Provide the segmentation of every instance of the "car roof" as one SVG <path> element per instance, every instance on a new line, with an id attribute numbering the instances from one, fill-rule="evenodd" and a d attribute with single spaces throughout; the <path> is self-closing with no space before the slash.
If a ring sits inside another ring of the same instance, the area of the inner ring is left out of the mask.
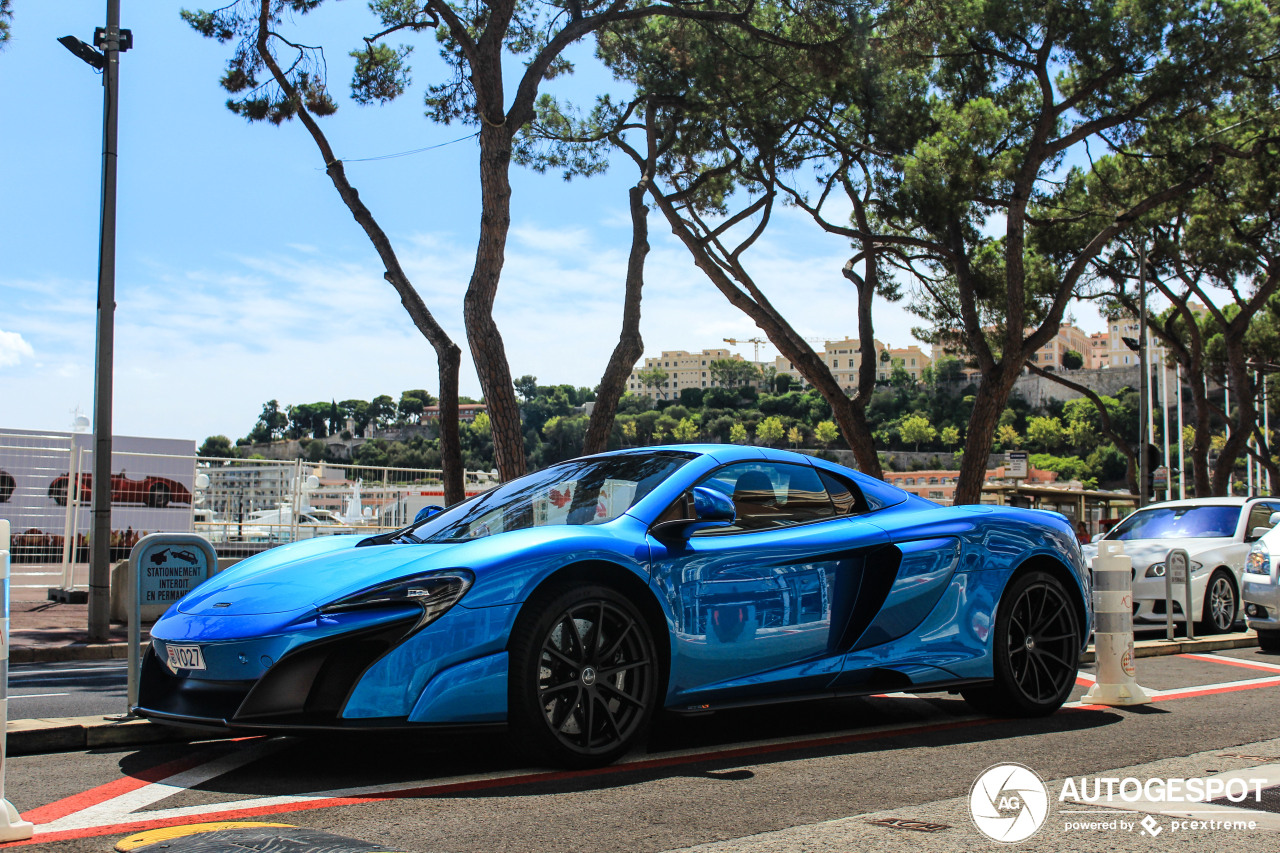
<path id="1" fill-rule="evenodd" d="M 1214 497 L 1198 498 L 1161 502 L 1148 505 L 1142 509 L 1208 506 L 1242 506 L 1251 501 L 1268 500 L 1280 500 L 1280 498 L 1265 498 L 1254 496 L 1256 497 Z"/>

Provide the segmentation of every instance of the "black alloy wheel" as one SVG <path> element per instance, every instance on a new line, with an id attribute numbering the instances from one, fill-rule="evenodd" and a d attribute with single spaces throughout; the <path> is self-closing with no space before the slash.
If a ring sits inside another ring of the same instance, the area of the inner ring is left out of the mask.
<path id="1" fill-rule="evenodd" d="M 998 610 L 992 646 L 994 683 L 988 687 L 967 689 L 961 693 L 969 703 L 979 710 L 999 716 L 1042 716 L 1055 712 L 1068 697 L 1076 681 L 1081 641 L 1076 611 L 1061 581 L 1045 571 L 1031 571 L 1016 577 L 1003 594 Z"/>
<path id="2" fill-rule="evenodd" d="M 615 589 L 604 585 L 573 585 L 560 587 L 527 603 L 512 634 L 509 706 L 510 724 L 518 745 L 535 758 L 571 768 L 608 765 L 633 747 L 644 732 L 657 701 L 659 666 L 650 628 L 638 609 Z"/>
<path id="3" fill-rule="evenodd" d="M 1227 633 L 1237 621 L 1239 604 L 1235 586 L 1229 573 L 1219 568 L 1211 576 L 1207 584 L 1202 609 L 1203 619 L 1197 623 L 1197 631 L 1203 635 Z"/>
<path id="4" fill-rule="evenodd" d="M 150 506 L 158 508 L 164 508 L 168 506 L 171 496 L 169 488 L 163 484 L 154 484 L 149 491 L 149 501 Z"/>

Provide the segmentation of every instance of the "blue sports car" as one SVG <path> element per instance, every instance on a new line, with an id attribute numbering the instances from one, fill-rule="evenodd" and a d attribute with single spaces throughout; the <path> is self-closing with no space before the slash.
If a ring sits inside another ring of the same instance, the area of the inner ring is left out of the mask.
<path id="1" fill-rule="evenodd" d="M 213 577 L 170 608 L 155 625 L 143 664 L 137 713 L 159 721 L 242 731 L 508 726 L 517 744 L 542 761 L 585 767 L 612 761 L 635 745 L 656 709 L 695 714 L 757 703 L 893 691 L 958 690 L 974 707 L 1002 716 L 1051 714 L 1069 696 L 1092 620 L 1087 576 L 1072 529 L 1063 516 L 1040 511 L 984 506 L 941 507 L 838 465 L 804 455 L 754 447 L 711 445 L 644 448 L 575 459 L 534 473 L 383 535 L 316 537 L 259 554 Z"/>

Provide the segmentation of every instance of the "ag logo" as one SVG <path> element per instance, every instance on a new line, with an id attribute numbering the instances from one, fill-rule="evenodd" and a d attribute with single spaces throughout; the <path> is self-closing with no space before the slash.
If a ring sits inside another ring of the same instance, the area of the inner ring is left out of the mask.
<path id="1" fill-rule="evenodd" d="M 975 782 L 971 791 L 969 806 L 975 826 L 985 835 L 998 842 L 1014 843 L 1027 839 L 1038 831 L 1048 818 L 1049 800 L 1046 786 L 1035 772 L 1020 764 L 1009 763 L 996 765 L 983 772 Z"/>

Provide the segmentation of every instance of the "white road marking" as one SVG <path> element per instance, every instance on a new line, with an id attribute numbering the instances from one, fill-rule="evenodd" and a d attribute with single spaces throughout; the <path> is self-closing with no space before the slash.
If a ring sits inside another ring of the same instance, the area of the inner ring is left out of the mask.
<path id="1" fill-rule="evenodd" d="M 65 696 L 71 695 L 70 693 L 64 692 L 60 692 L 58 693 L 24 694 L 13 694 L 8 696 L 8 700 L 31 698 L 41 698 Z"/>

